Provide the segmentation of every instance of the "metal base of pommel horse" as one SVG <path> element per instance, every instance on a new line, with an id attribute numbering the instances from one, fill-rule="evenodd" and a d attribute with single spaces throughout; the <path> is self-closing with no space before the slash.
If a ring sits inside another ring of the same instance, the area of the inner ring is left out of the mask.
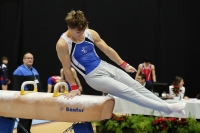
<path id="1" fill-rule="evenodd" d="M 0 116 L 12 118 L 38 119 L 39 120 L 49 120 L 61 122 L 78 122 L 72 125 L 75 133 L 94 133 L 90 122 L 95 121 L 99 121 L 111 118 L 114 107 L 115 102 L 114 98 L 106 96 L 99 96 L 85 95 L 77 96 L 71 99 L 66 99 L 63 95 L 68 93 L 67 84 L 64 82 L 60 82 L 55 85 L 54 89 L 54 93 L 37 92 L 37 84 L 33 81 L 27 81 L 22 84 L 21 88 L 21 92 L 19 91 L 10 91 L 0 90 Z M 24 86 L 28 84 L 34 84 L 34 91 L 24 91 Z M 62 94 L 58 92 L 58 87 L 65 86 L 65 90 Z M 0 125 L 0 132 L 2 127 Z"/>
<path id="2" fill-rule="evenodd" d="M 83 122 L 85 123 L 81 123 L 73 124 L 72 126 L 73 131 L 74 129 L 74 133 L 94 133 L 93 128 L 91 122 Z M 67 129 L 66 132 L 68 131 Z"/>

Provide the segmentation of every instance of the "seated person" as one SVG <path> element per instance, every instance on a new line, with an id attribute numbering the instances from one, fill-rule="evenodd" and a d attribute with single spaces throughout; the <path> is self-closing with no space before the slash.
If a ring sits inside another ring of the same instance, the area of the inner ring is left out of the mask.
<path id="1" fill-rule="evenodd" d="M 172 83 L 173 84 L 169 86 L 169 89 L 170 95 L 175 95 L 173 91 L 174 86 L 178 86 L 180 90 L 178 94 L 176 95 L 181 96 L 181 99 L 183 99 L 185 92 L 185 87 L 183 86 L 184 82 L 183 78 L 178 76 L 176 76 Z"/>
<path id="2" fill-rule="evenodd" d="M 152 92 L 153 91 L 152 88 L 152 84 L 148 82 L 146 82 L 146 75 L 145 74 L 141 74 L 141 73 L 137 76 L 136 80 L 141 84 L 147 89 Z"/>
<path id="3" fill-rule="evenodd" d="M 50 93 L 54 91 L 52 89 L 55 84 L 59 82 L 66 82 L 68 86 L 68 88 L 70 88 L 70 86 L 68 82 L 66 80 L 64 75 L 63 68 L 60 70 L 60 76 L 52 76 L 48 78 L 48 87 L 47 92 Z M 79 79 L 78 78 L 77 74 L 74 68 L 71 68 L 71 70 L 75 79 L 75 80 L 77 83 L 79 87 L 79 90 L 82 91 L 82 87 Z M 64 92 L 64 86 L 60 87 L 62 88 L 58 88 L 59 90 L 59 92 Z M 67 90 L 69 91 L 71 90 Z"/>
<path id="4" fill-rule="evenodd" d="M 199 93 L 196 97 L 199 101 L 200 99 L 200 95 Z"/>
<path id="5" fill-rule="evenodd" d="M 200 94 L 197 94 L 196 99 L 199 100 L 200 100 Z M 184 97 L 185 100 L 189 100 L 190 98 L 186 96 L 184 96 Z"/>

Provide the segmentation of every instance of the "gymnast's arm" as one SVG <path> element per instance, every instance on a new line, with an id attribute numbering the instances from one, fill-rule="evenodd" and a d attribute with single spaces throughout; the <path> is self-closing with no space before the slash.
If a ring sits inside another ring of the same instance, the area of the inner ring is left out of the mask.
<path id="1" fill-rule="evenodd" d="M 82 86 L 78 77 L 75 69 L 73 68 L 71 68 L 71 70 L 73 74 L 77 84 L 78 84 L 79 89 L 82 93 Z"/>
<path id="2" fill-rule="evenodd" d="M 156 78 L 155 67 L 156 66 L 152 65 L 152 74 L 153 82 L 156 82 Z"/>
<path id="3" fill-rule="evenodd" d="M 19 70 L 15 70 L 13 74 L 13 86 L 12 90 L 19 91 L 21 90 L 21 86 L 24 80 L 24 78 L 21 71 Z"/>
<path id="4" fill-rule="evenodd" d="M 68 46 L 65 41 L 61 38 L 60 38 L 57 43 L 56 45 L 56 49 L 59 60 L 60 60 L 63 67 L 65 77 L 69 83 L 70 85 L 71 86 L 77 85 L 76 84 L 76 82 L 74 78 L 73 74 L 71 70 L 71 62 L 69 53 Z M 73 90 L 68 94 L 65 96 L 69 99 L 70 98 L 72 98 L 77 95 L 81 95 L 80 90 L 79 92 L 78 88 L 75 90 Z"/>
<path id="5" fill-rule="evenodd" d="M 59 81 L 64 82 L 65 82 L 64 71 L 63 73 L 63 68 L 60 69 L 60 74 L 61 80 Z"/>
<path id="6" fill-rule="evenodd" d="M 139 64 L 138 66 L 138 70 L 135 76 L 135 81 L 137 78 L 137 77 L 141 72 L 142 68 L 142 64 Z"/>
<path id="7" fill-rule="evenodd" d="M 100 38 L 99 34 L 95 31 L 90 29 L 91 30 L 89 30 L 94 40 L 94 44 L 103 52 L 113 61 L 117 64 L 120 65 L 124 62 L 120 57 L 116 51 L 110 47 Z M 124 69 L 125 71 L 130 72 L 136 72 L 137 70 L 133 67 L 129 65 L 127 65 Z"/>

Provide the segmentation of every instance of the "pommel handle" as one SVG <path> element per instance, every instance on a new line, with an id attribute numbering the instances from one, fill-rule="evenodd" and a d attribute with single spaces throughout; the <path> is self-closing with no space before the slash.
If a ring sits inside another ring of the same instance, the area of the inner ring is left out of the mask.
<path id="1" fill-rule="evenodd" d="M 38 91 L 37 86 L 37 85 L 34 81 L 27 81 L 23 82 L 21 86 L 21 90 L 20 95 L 24 95 L 28 93 L 30 93 L 24 90 L 25 85 L 29 84 L 33 84 L 34 88 L 33 92 L 37 92 Z"/>
<path id="2" fill-rule="evenodd" d="M 54 90 L 53 97 L 55 97 L 65 94 L 70 93 L 68 91 L 68 87 L 66 82 L 60 82 L 56 83 L 56 85 L 54 86 Z M 58 88 L 58 87 L 62 87 L 63 85 L 65 89 L 63 93 L 59 93 Z"/>

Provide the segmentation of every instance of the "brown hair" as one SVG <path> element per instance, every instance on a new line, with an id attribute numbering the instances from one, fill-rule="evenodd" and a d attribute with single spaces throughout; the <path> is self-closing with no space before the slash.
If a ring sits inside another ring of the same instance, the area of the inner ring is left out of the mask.
<path id="1" fill-rule="evenodd" d="M 83 11 L 77 10 L 79 11 L 75 11 L 73 10 L 69 12 L 66 17 L 65 20 L 70 28 L 73 29 L 77 29 L 81 31 L 86 29 L 88 26 L 88 22 L 84 15 Z"/>
<path id="2" fill-rule="evenodd" d="M 146 82 L 146 75 L 141 73 L 137 76 L 141 76 L 141 79 L 144 79 Z"/>
<path id="3" fill-rule="evenodd" d="M 8 60 L 8 57 L 4 56 L 1 57 L 2 62 L 4 60 Z"/>
<path id="4" fill-rule="evenodd" d="M 177 75 L 172 83 L 172 85 L 177 86 L 179 86 L 179 84 L 181 81 L 182 79 L 183 81 L 183 78 L 178 76 Z"/>
<path id="5" fill-rule="evenodd" d="M 27 54 L 31 54 L 33 57 L 32 53 L 28 52 L 26 52 L 23 56 L 23 60 Z"/>
<path id="6" fill-rule="evenodd" d="M 199 93 L 196 97 L 198 100 L 200 99 L 200 95 Z"/>

